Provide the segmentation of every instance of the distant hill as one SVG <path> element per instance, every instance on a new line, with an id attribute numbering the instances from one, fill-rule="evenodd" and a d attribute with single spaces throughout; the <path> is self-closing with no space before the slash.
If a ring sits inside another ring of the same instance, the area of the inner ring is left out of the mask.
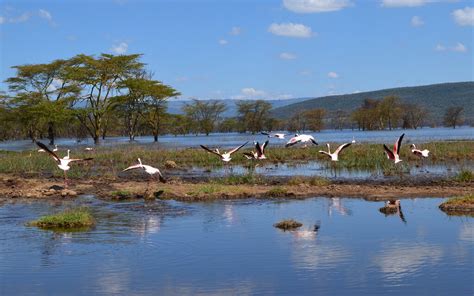
<path id="1" fill-rule="evenodd" d="M 189 100 L 176 100 L 170 99 L 168 102 L 168 112 L 172 114 L 183 114 L 182 109 L 183 105 L 193 102 Z M 296 103 L 310 99 L 308 98 L 296 98 L 294 99 L 268 100 L 266 101 L 272 104 L 273 108 L 277 108 Z M 233 100 L 227 99 L 229 100 L 220 100 L 226 104 L 227 108 L 226 112 L 222 115 L 225 117 L 233 117 L 238 115 L 237 112 L 236 102 L 238 102 L 237 100 Z"/>
<path id="2" fill-rule="evenodd" d="M 408 102 L 423 105 L 430 111 L 432 120 L 436 122 L 441 122 L 446 108 L 453 106 L 460 106 L 464 107 L 464 117 L 467 122 L 474 123 L 474 82 L 459 82 L 455 83 L 445 83 L 411 87 L 402 87 L 350 94 L 329 96 L 310 99 L 280 107 L 276 107 L 272 110 L 272 114 L 279 118 L 290 118 L 294 113 L 309 109 L 318 108 L 323 108 L 329 111 L 344 110 L 350 112 L 357 108 L 362 104 L 363 100 L 368 98 L 375 99 L 381 99 L 386 96 L 391 95 L 399 96 L 403 102 Z"/>

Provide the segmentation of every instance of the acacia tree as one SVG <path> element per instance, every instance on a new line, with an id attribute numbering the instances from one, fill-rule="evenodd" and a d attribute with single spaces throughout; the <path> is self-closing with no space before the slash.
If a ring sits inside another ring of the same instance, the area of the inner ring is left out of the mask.
<path id="1" fill-rule="evenodd" d="M 464 109 L 463 107 L 458 107 L 454 106 L 447 109 L 444 116 L 444 122 L 445 126 L 452 127 L 453 127 L 454 130 L 458 124 L 459 126 L 462 122 L 462 113 Z"/>
<path id="2" fill-rule="evenodd" d="M 195 132 L 202 132 L 208 135 L 213 131 L 217 123 L 220 119 L 223 112 L 227 109 L 225 103 L 218 101 L 203 101 L 194 99 L 192 103 L 183 105 L 183 110 L 190 121 L 194 123 L 195 128 Z"/>
<path id="3" fill-rule="evenodd" d="M 70 60 L 72 64 L 68 69 L 66 77 L 81 86 L 81 96 L 74 100 L 73 104 L 76 116 L 87 130 L 93 139 L 95 144 L 99 144 L 100 136 L 106 125 L 106 119 L 108 114 L 112 111 L 114 104 L 113 98 L 118 95 L 119 86 L 122 81 L 132 77 L 137 73 L 143 71 L 144 64 L 139 62 L 140 54 L 124 55 L 115 56 L 110 54 L 102 54 L 98 57 L 90 56 L 81 54 L 74 57 Z"/>
<path id="4" fill-rule="evenodd" d="M 272 107 L 271 103 L 267 102 L 263 100 L 257 100 L 255 101 L 240 101 L 236 103 L 238 110 L 239 117 L 241 125 L 240 132 L 244 132 L 249 131 L 254 134 L 263 130 L 270 117 L 270 111 Z"/>
<path id="5" fill-rule="evenodd" d="M 18 108 L 17 111 L 21 111 L 20 115 L 28 118 L 21 118 L 27 121 L 28 130 L 28 134 L 33 140 L 36 136 L 36 130 L 39 126 L 39 121 L 46 121 L 50 145 L 54 145 L 57 125 L 69 119 L 70 114 L 67 110 L 67 100 L 79 93 L 79 87 L 64 76 L 67 67 L 71 64 L 69 60 L 56 60 L 48 64 L 23 65 L 11 67 L 17 70 L 16 77 L 11 77 L 6 80 L 8 84 L 10 92 L 13 93 L 12 100 L 13 105 Z"/>
<path id="6" fill-rule="evenodd" d="M 402 119 L 402 127 L 404 128 L 408 128 L 417 129 L 417 128 L 422 126 L 428 116 L 428 111 L 423 107 L 417 104 L 407 103 L 406 103 L 402 105 L 403 114 Z"/>
<path id="7" fill-rule="evenodd" d="M 396 126 L 399 121 L 401 117 L 402 109 L 399 97 L 395 96 L 386 96 L 378 105 L 378 110 L 379 126 L 382 130 L 386 124 L 391 131 L 394 126 Z"/>
<path id="8" fill-rule="evenodd" d="M 306 124 L 305 124 L 309 130 L 314 131 L 321 131 L 324 127 L 324 117 L 326 113 L 325 109 L 312 109 L 303 112 L 302 115 Z"/>

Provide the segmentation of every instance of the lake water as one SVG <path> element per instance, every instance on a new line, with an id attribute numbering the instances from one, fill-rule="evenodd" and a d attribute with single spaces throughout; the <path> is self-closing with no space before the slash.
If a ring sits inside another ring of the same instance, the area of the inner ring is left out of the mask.
<path id="1" fill-rule="evenodd" d="M 382 143 L 393 144 L 402 133 L 407 133 L 404 139 L 405 143 L 415 143 L 435 141 L 460 140 L 474 140 L 474 128 L 470 127 L 461 127 L 456 129 L 448 128 L 426 128 L 414 130 L 370 131 L 345 130 L 341 131 L 337 130 L 324 130 L 318 133 L 307 133 L 314 135 L 320 145 L 329 142 L 335 142 L 340 143 L 352 141 L 353 137 L 356 141 L 363 143 Z M 159 137 L 159 141 L 158 146 L 166 148 L 180 148 L 197 147 L 201 144 L 204 145 L 224 147 L 235 147 L 247 141 L 265 141 L 267 137 L 259 134 L 255 135 L 234 133 L 215 133 L 208 136 L 202 135 L 173 136 L 169 135 Z M 111 137 L 103 141 L 102 145 L 126 145 L 149 144 L 153 145 L 153 137 L 137 137 L 135 142 L 131 144 L 127 137 Z M 0 150 L 6 150 L 19 151 L 33 149 L 38 149 L 30 140 L 22 140 L 20 141 L 10 141 L 0 142 Z M 76 139 L 69 139 L 59 138 L 56 142 L 59 146 L 63 148 L 67 147 L 72 148 L 76 147 L 81 148 L 93 145 L 93 142 L 89 138 L 77 143 Z M 272 145 L 279 145 L 283 146 L 287 140 L 271 139 Z M 46 138 L 43 142 L 47 143 Z"/>
<path id="2" fill-rule="evenodd" d="M 274 295 L 319 295 L 323 294 L 346 295 L 473 295 L 474 219 L 466 217 L 449 217 L 437 208 L 443 199 L 435 198 L 402 199 L 403 221 L 398 214 L 386 216 L 378 211 L 384 202 L 370 202 L 358 199 L 332 198 L 316 198 L 292 201 L 282 200 L 249 200 L 196 203 L 180 203 L 172 201 L 106 203 L 88 196 L 73 201 L 41 202 L 6 201 L 0 208 L 0 295 Z M 77 204 L 91 206 L 98 225 L 90 231 L 63 233 L 23 226 L 26 221 Z M 300 231 L 282 232 L 271 225 L 284 218 L 295 218 L 304 224 Z M 315 232 L 314 225 L 319 225 L 319 230 Z"/>

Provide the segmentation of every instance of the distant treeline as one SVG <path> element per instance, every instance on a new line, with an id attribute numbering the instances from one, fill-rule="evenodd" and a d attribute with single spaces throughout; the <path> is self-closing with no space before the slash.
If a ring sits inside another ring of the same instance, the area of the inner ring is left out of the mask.
<path id="1" fill-rule="evenodd" d="M 331 111 L 321 108 L 310 109 L 297 112 L 287 119 L 276 118 L 271 115 L 272 106 L 269 102 L 262 100 L 236 102 L 238 116 L 226 119 L 222 116 L 227 107 L 222 101 L 208 101 L 194 100 L 182 107 L 183 114 L 171 114 L 167 112 L 167 101 L 180 95 L 174 88 L 153 79 L 153 75 L 140 60 L 141 54 L 119 55 L 101 54 L 99 57 L 81 54 L 66 60 L 56 60 L 47 64 L 33 64 L 14 66 L 17 75 L 6 80 L 9 89 L 0 93 L 0 140 L 28 138 L 33 139 L 48 138 L 53 145 L 56 137 L 71 137 L 80 139 L 91 137 L 95 143 L 108 136 L 120 136 L 127 135 L 131 140 L 140 135 L 153 135 L 156 142 L 159 135 L 166 134 L 179 135 L 218 132 L 246 132 L 257 133 L 261 131 L 286 130 L 293 132 L 300 131 L 319 131 L 325 128 L 372 130 L 390 129 L 399 127 L 415 129 L 430 124 L 430 115 L 425 105 L 403 103 L 398 96 L 389 95 L 380 100 L 366 98 L 360 107 L 352 112 L 341 110 Z M 454 128 L 463 123 L 463 107 L 450 107 L 445 110 L 444 124 Z"/>

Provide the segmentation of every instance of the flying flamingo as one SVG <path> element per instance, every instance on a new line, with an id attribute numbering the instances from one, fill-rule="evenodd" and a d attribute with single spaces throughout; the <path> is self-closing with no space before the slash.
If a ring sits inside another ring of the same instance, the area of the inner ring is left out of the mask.
<path id="1" fill-rule="evenodd" d="M 270 138 L 274 137 L 275 138 L 281 139 L 285 139 L 285 136 L 287 136 L 283 133 L 273 133 L 273 134 L 265 132 L 261 132 L 262 135 L 265 135 L 269 137 Z"/>
<path id="2" fill-rule="evenodd" d="M 84 161 L 88 161 L 93 159 L 94 158 L 77 159 L 73 159 L 69 158 L 69 149 L 68 151 L 68 155 L 62 158 L 59 158 L 53 151 L 49 150 L 47 146 L 44 144 L 40 142 L 36 142 L 37 145 L 46 152 L 48 152 L 57 163 L 57 166 L 64 172 L 64 176 L 65 188 L 68 185 L 67 172 L 70 168 L 69 163 L 73 162 Z"/>
<path id="3" fill-rule="evenodd" d="M 313 136 L 304 134 L 295 134 L 295 136 L 290 139 L 285 146 L 286 147 L 292 146 L 296 144 L 301 142 L 302 143 L 312 142 L 314 145 L 318 145 L 318 144 L 314 138 Z M 305 146 L 303 147 L 306 147 L 306 143 Z"/>
<path id="4" fill-rule="evenodd" d="M 411 144 L 411 149 L 412 153 L 421 158 L 427 158 L 429 155 L 430 151 L 426 149 L 422 150 L 417 149 L 415 145 L 416 144 Z"/>
<path id="5" fill-rule="evenodd" d="M 166 183 L 166 181 L 161 173 L 159 169 L 151 166 L 142 164 L 141 160 L 142 159 L 138 158 L 138 164 L 130 166 L 123 170 L 123 172 L 134 169 L 144 169 L 146 173 L 150 175 L 152 178 L 156 175 L 158 175 L 159 181 L 163 183 Z"/>
<path id="6" fill-rule="evenodd" d="M 261 145 L 260 146 L 259 142 L 254 142 L 256 150 L 254 153 L 254 151 L 250 152 L 243 153 L 246 158 L 248 159 L 261 160 L 266 159 L 266 157 L 264 153 L 265 151 L 266 146 L 268 145 L 269 141 L 267 140 Z"/>
<path id="7" fill-rule="evenodd" d="M 394 145 L 393 151 L 390 149 L 384 144 L 383 144 L 387 158 L 394 161 L 394 163 L 397 163 L 402 161 L 399 156 L 399 153 L 403 137 L 404 137 L 404 134 L 402 134 L 398 139 Z"/>
<path id="8" fill-rule="evenodd" d="M 338 161 L 338 156 L 341 151 L 351 145 L 351 143 L 345 143 L 341 145 L 332 153 L 331 153 L 330 149 L 330 145 L 328 142 L 327 145 L 328 150 L 327 152 L 325 151 L 319 150 L 319 153 L 324 154 L 330 157 L 332 161 Z"/>
<path id="9" fill-rule="evenodd" d="M 200 147 L 211 153 L 212 153 L 220 157 L 221 160 L 225 162 L 229 162 L 231 159 L 231 154 L 237 151 L 243 147 L 249 142 L 247 140 L 247 142 L 227 152 L 220 153 L 218 148 L 217 150 L 217 148 L 213 150 L 203 145 L 200 145 Z"/>

